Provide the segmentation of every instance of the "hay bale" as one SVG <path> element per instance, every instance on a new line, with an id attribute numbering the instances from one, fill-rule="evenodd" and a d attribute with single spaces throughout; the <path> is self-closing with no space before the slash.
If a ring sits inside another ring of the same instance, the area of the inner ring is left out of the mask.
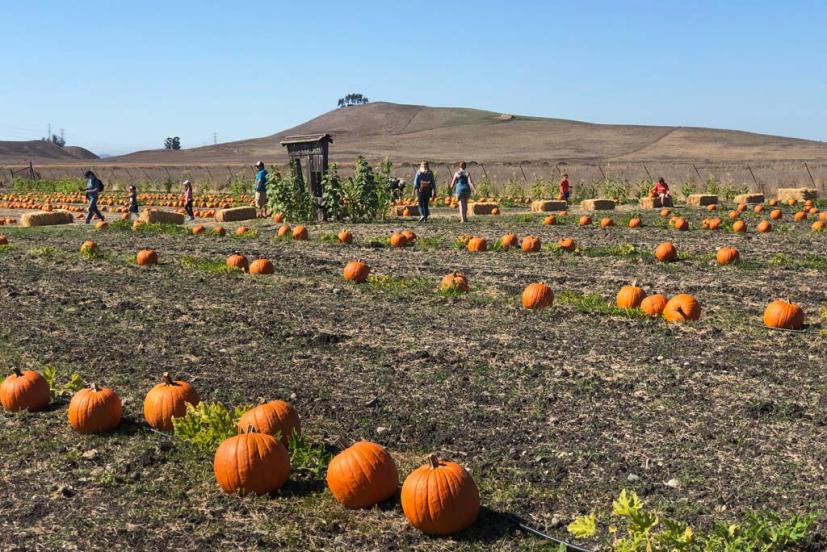
<path id="1" fill-rule="evenodd" d="M 611 199 L 588 199 L 583 201 L 579 204 L 583 210 L 591 211 L 602 210 L 614 210 L 616 205 L 615 201 Z"/>
<path id="2" fill-rule="evenodd" d="M 777 197 L 779 201 L 784 202 L 790 199 L 794 199 L 797 201 L 816 200 L 818 196 L 817 190 L 810 188 L 779 188 L 777 191 Z"/>
<path id="3" fill-rule="evenodd" d="M 490 215 L 495 208 L 499 209 L 499 204 L 492 202 L 474 202 L 470 204 L 468 211 L 470 215 Z"/>
<path id="4" fill-rule="evenodd" d="M 708 194 L 692 194 L 687 197 L 686 203 L 689 205 L 698 206 L 705 206 L 713 204 L 718 204 L 719 200 L 718 195 Z"/>
<path id="5" fill-rule="evenodd" d="M 549 200 L 534 200 L 531 204 L 531 212 L 542 212 L 563 211 L 567 210 L 568 206 L 567 201 Z"/>
<path id="6" fill-rule="evenodd" d="M 20 219 L 20 226 L 28 227 L 66 224 L 71 224 L 74 219 L 73 215 L 69 211 L 63 210 L 54 210 L 49 212 L 42 211 L 36 212 L 29 212 L 22 215 Z"/>
<path id="7" fill-rule="evenodd" d="M 734 200 L 736 204 L 744 203 L 747 204 L 759 204 L 764 203 L 765 199 L 764 194 L 760 193 L 747 193 L 741 194 L 735 196 Z"/>
<path id="8" fill-rule="evenodd" d="M 650 209 L 668 207 L 673 207 L 673 202 L 671 197 L 666 197 L 664 202 L 658 197 L 643 197 L 639 199 L 639 207 L 646 209 Z"/>
<path id="9" fill-rule="evenodd" d="M 222 209 L 215 212 L 215 220 L 218 222 L 228 222 L 248 220 L 257 218 L 257 211 L 255 207 L 249 206 L 251 207 L 241 207 Z"/>
<path id="10" fill-rule="evenodd" d="M 175 224 L 179 225 L 184 223 L 185 219 L 185 215 L 173 212 L 151 209 L 146 209 L 139 215 L 139 220 L 145 223 L 170 224 Z"/>

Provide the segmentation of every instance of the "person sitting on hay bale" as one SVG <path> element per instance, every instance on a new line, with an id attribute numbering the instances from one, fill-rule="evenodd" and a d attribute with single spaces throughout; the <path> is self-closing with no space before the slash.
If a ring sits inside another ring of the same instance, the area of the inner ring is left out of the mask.
<path id="1" fill-rule="evenodd" d="M 564 173 L 561 178 L 559 186 L 560 190 L 558 199 L 568 202 L 570 195 L 570 187 L 569 183 L 568 174 Z"/>
<path id="2" fill-rule="evenodd" d="M 659 198 L 661 202 L 661 205 L 664 205 L 671 200 L 668 184 L 665 182 L 664 178 L 660 177 L 654 186 L 650 193 L 650 197 L 655 198 Z"/>

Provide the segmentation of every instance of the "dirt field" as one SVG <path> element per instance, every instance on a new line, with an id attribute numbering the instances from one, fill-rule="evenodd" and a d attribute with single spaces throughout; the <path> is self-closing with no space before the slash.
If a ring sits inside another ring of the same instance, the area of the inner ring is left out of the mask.
<path id="1" fill-rule="evenodd" d="M 740 521 L 751 511 L 774 510 L 785 514 L 827 511 L 827 374 L 824 361 L 827 343 L 827 233 L 811 234 L 808 224 L 792 224 L 790 210 L 770 235 L 698 230 L 705 213 L 685 210 L 693 230 L 677 233 L 654 213 L 646 213 L 644 229 L 627 229 L 628 212 L 615 213 L 616 228 L 541 224 L 541 217 L 509 214 L 461 225 L 448 213 L 414 229 L 420 237 L 416 247 L 392 251 L 381 240 L 406 224 L 349 225 L 357 242 L 347 247 L 329 241 L 340 225 L 310 226 L 310 242 L 277 241 L 272 223 L 254 222 L 257 236 L 216 238 L 171 232 L 96 231 L 81 225 L 43 229 L 1 228 L 11 243 L 0 251 L 0 371 L 54 365 L 62 376 L 77 370 L 85 379 L 114 387 L 125 400 L 125 421 L 113 435 L 78 436 L 67 427 L 65 400 L 38 414 L 0 414 L 0 546 L 7 550 L 57 549 L 386 549 L 533 548 L 544 544 L 507 524 L 496 512 L 517 513 L 538 528 L 562 537 L 574 515 L 607 510 L 620 489 L 635 489 L 648 503 L 701 529 L 717 521 Z M 477 480 L 485 509 L 474 527 L 451 539 L 425 538 L 405 522 L 397 498 L 369 511 L 346 511 L 335 503 L 322 480 L 296 475 L 276 496 L 241 499 L 221 493 L 212 476 L 212 457 L 172 438 L 147 430 L 140 408 L 144 395 L 165 369 L 192 382 L 204 398 L 234 405 L 255 402 L 259 397 L 288 399 L 299 411 L 307 438 L 334 448 L 366 437 L 392 450 L 403 477 L 431 451 L 464 464 Z M 621 286 L 636 280 L 649 293 L 693 293 L 704 309 L 699 322 L 683 325 L 619 314 L 606 307 Z M 453 247 L 462 232 L 486 236 L 491 244 L 508 231 L 539 236 L 546 246 L 571 235 L 580 249 L 577 253 L 498 251 L 473 254 Z M 804 333 L 773 332 L 760 326 L 765 304 L 780 296 L 801 304 L 808 318 Z M 191 261 L 193 257 L 221 262 L 233 251 L 274 260 L 276 275 L 216 274 Z M 526 283 L 547 281 L 556 294 L 554 307 L 538 312 L 520 309 L 519 296 Z M 473 289 L 465 296 L 447 297 L 434 292 L 441 276 L 456 269 L 466 273 Z M 342 265 L 355 258 L 367 260 L 377 278 L 359 287 L 341 280 Z M 666 266 L 653 260 L 654 246 L 668 238 L 677 246 L 681 261 Z M 721 268 L 712 260 L 717 246 L 736 245 L 744 262 Z M 142 270 L 127 259 L 145 246 L 158 250 L 161 265 Z M 97 241 L 103 256 L 86 260 L 77 250 L 88 237 Z M 827 534 L 822 516 L 808 547 L 822 550 Z M 744 215 L 753 230 L 755 214 Z"/>

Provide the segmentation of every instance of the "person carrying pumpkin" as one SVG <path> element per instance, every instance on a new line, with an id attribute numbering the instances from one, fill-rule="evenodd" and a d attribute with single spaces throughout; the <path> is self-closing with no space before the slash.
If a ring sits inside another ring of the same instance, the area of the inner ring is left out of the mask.
<path id="1" fill-rule="evenodd" d="M 86 198 L 89 203 L 85 223 L 89 224 L 94 215 L 102 221 L 105 220 L 97 206 L 99 195 L 103 190 L 103 184 L 91 170 L 85 172 L 84 176 L 87 180 L 85 191 Z"/>
<path id="2" fill-rule="evenodd" d="M 193 192 L 192 185 L 190 180 L 185 180 L 183 184 L 184 188 L 182 195 L 182 199 L 185 204 L 185 209 L 188 216 L 188 220 L 192 221 L 196 218 L 194 217 L 193 204 Z"/>
<path id="3" fill-rule="evenodd" d="M 568 201 L 570 194 L 570 186 L 568 177 L 568 173 L 564 173 L 561 178 L 559 185 L 559 199 L 561 200 Z"/>
<path id="4" fill-rule="evenodd" d="M 468 200 L 472 194 L 476 192 L 471 175 L 466 171 L 466 164 L 464 161 L 459 163 L 459 169 L 454 175 L 450 187 L 451 190 L 455 195 L 458 201 L 460 218 L 463 223 L 467 221 L 467 214 Z"/>
<path id="5" fill-rule="evenodd" d="M 659 198 L 661 202 L 661 205 L 665 205 L 671 198 L 668 185 L 665 181 L 664 178 L 660 177 L 654 186 L 650 194 L 650 197 Z"/>
<path id="6" fill-rule="evenodd" d="M 434 176 L 427 161 L 422 161 L 420 167 L 415 176 L 413 187 L 417 195 L 420 217 L 419 222 L 427 222 L 430 215 L 429 208 L 429 203 L 432 197 L 436 196 L 436 185 Z"/>
<path id="7" fill-rule="evenodd" d="M 128 220 L 130 220 L 133 214 L 137 216 L 139 210 L 137 193 L 137 189 L 135 185 L 130 185 L 128 188 L 128 193 L 127 197 L 129 201 L 128 214 L 127 212 Z"/>
<path id="8" fill-rule="evenodd" d="M 255 205 L 259 212 L 259 216 L 266 218 L 269 216 L 267 212 L 267 182 L 268 174 L 262 161 L 257 161 L 255 165 L 257 171 L 254 188 L 255 198 Z"/>

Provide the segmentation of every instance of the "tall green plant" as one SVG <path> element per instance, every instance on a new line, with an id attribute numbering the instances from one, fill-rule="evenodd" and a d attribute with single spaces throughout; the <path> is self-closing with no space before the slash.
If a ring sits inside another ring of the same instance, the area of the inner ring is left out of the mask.
<path id="1" fill-rule="evenodd" d="M 290 221 L 299 222 L 309 221 L 312 216 L 312 200 L 303 182 L 296 180 L 292 164 L 287 175 L 282 175 L 276 168 L 269 174 L 267 186 L 268 192 L 268 204 L 271 211 L 283 213 Z"/>
<path id="2" fill-rule="evenodd" d="M 347 207 L 343 202 L 343 185 L 338 173 L 338 168 L 336 164 L 333 164 L 325 175 L 323 183 L 322 207 L 328 220 L 342 221 L 347 217 Z"/>

